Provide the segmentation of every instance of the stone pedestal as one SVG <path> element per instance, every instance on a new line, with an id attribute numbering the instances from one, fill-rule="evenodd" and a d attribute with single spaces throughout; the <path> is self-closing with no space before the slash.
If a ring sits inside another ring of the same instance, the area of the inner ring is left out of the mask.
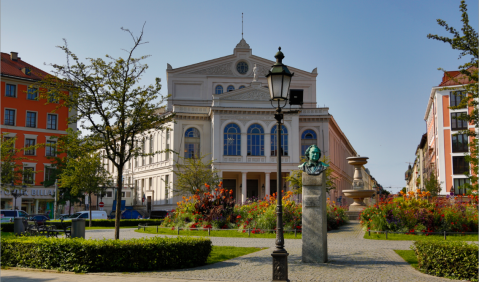
<path id="1" fill-rule="evenodd" d="M 302 262 L 309 263 L 326 263 L 328 259 L 327 252 L 327 217 L 326 200 L 327 196 L 326 191 L 326 177 L 325 172 L 318 176 L 319 175 L 309 175 L 303 171 L 302 178 L 302 182 L 303 186 L 302 191 Z"/>

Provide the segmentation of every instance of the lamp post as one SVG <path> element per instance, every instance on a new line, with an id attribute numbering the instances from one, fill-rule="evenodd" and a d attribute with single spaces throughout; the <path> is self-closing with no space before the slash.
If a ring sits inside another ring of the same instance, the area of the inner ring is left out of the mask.
<path id="1" fill-rule="evenodd" d="M 271 255 L 273 260 L 273 277 L 272 281 L 289 281 L 288 276 L 288 262 L 287 260 L 288 254 L 284 247 L 283 223 L 282 216 L 282 192 L 281 157 L 283 153 L 281 145 L 281 138 L 283 113 L 282 109 L 286 104 L 288 97 L 291 79 L 293 75 L 282 62 L 284 55 L 281 51 L 281 47 L 279 47 L 279 51 L 275 54 L 276 62 L 269 71 L 267 78 L 271 100 L 271 104 L 277 103 L 275 118 L 277 122 L 277 142 L 276 146 L 277 166 L 277 206 L 276 210 L 277 218 L 277 222 L 276 226 L 277 230 L 275 243 L 276 247 Z M 281 106 L 281 102 L 285 101 L 285 105 Z"/>

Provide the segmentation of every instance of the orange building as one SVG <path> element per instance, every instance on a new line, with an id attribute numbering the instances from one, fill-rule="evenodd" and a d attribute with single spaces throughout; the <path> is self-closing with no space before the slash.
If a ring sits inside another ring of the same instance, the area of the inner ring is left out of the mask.
<path id="1" fill-rule="evenodd" d="M 468 181 L 465 172 L 470 170 L 469 164 L 465 160 L 464 156 L 469 152 L 468 144 L 472 139 L 465 134 L 458 134 L 465 129 L 475 130 L 474 125 L 465 121 L 458 119 L 460 115 L 471 113 L 472 107 L 466 107 L 459 109 L 450 109 L 451 106 L 458 106 L 462 98 L 467 93 L 459 88 L 460 85 L 470 83 L 459 71 L 452 71 L 444 74 L 441 84 L 432 88 L 424 119 L 427 124 L 427 145 L 426 170 L 430 168 L 435 171 L 436 176 L 441 184 L 441 190 L 440 194 L 444 195 L 453 192 L 457 195 L 465 192 L 461 186 Z"/>
<path id="2" fill-rule="evenodd" d="M 42 75 L 47 75 L 47 73 L 23 61 L 15 51 L 9 54 L 1 52 L 1 133 L 9 137 L 16 137 L 15 148 L 24 147 L 39 144 L 50 144 L 50 146 L 44 146 L 34 150 L 23 151 L 23 155 L 29 159 L 20 161 L 25 169 L 35 171 L 32 177 L 25 177 L 22 183 L 16 183 L 14 188 L 6 184 L 9 189 L 2 191 L 1 209 L 21 209 L 30 214 L 45 213 L 53 214 L 54 187 L 44 187 L 42 183 L 49 175 L 51 164 L 47 157 L 55 155 L 55 138 L 65 134 L 68 127 L 76 129 L 76 124 L 68 124 L 67 120 L 71 112 L 64 108 L 54 111 L 57 104 L 46 104 L 48 101 L 38 99 L 38 91 L 34 89 L 28 89 L 30 85 L 40 80 Z M 13 188 L 22 194 L 15 201 L 11 194 Z"/>

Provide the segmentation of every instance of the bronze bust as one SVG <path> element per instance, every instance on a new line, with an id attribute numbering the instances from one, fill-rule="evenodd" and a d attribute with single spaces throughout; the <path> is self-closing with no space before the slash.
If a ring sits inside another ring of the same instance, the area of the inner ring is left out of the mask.
<path id="1" fill-rule="evenodd" d="M 320 161 L 319 160 L 321 156 L 321 152 L 319 148 L 315 145 L 312 145 L 307 148 L 305 154 L 308 161 L 303 163 L 299 166 L 298 167 L 309 175 L 319 175 L 327 169 L 330 166 Z"/>

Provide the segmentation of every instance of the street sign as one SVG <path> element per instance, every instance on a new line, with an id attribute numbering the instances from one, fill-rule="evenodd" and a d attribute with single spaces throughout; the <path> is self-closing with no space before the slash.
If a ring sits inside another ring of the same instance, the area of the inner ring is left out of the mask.
<path id="1" fill-rule="evenodd" d="M 99 205 L 100 208 L 103 208 L 104 207 L 104 203 L 102 202 L 100 202 Z"/>

